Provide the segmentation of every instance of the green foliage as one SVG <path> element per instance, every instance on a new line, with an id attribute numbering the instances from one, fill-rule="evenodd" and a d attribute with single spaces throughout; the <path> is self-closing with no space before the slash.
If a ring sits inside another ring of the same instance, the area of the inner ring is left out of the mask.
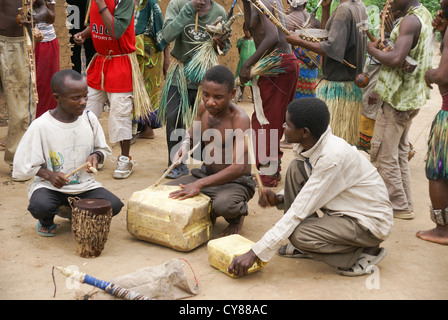
<path id="1" fill-rule="evenodd" d="M 440 11 L 440 4 L 438 0 L 420 0 L 420 4 L 421 2 L 431 13 L 433 17 L 439 9 Z M 363 0 L 364 4 L 368 7 L 372 5 L 378 7 L 379 11 L 382 8 L 386 1 L 384 0 Z M 307 11 L 312 11 L 317 5 L 319 1 L 320 0 L 309 0 L 307 7 Z M 334 0 L 332 3 L 332 9 L 333 9 L 338 5 L 340 1 L 338 0 Z M 319 9 L 316 16 L 320 19 L 320 14 L 321 10 Z"/>
<path id="2" fill-rule="evenodd" d="M 368 16 L 369 30 L 374 36 L 378 36 L 380 20 L 379 15 L 381 10 L 386 2 L 386 0 L 362 0 L 367 9 Z M 440 11 L 440 4 L 438 0 L 419 0 L 430 12 L 433 18 L 439 9 Z M 320 0 L 309 0 L 307 7 L 307 11 L 311 12 L 316 7 Z M 337 6 L 340 2 L 340 0 L 333 0 L 331 10 L 332 12 Z M 316 18 L 320 20 L 321 18 L 321 9 L 317 9 Z"/>

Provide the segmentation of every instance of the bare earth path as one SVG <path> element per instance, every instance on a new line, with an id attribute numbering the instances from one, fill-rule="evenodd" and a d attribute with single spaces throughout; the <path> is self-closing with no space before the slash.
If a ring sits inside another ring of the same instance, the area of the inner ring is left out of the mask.
<path id="1" fill-rule="evenodd" d="M 29 182 L 20 183 L 11 181 L 9 167 L 0 161 L 0 299 L 7 300 L 75 300 L 75 290 L 65 287 L 65 277 L 56 274 L 58 289 L 55 299 L 53 295 L 54 288 L 51 272 L 53 266 L 76 266 L 82 271 L 106 281 L 148 266 L 156 266 L 173 258 L 185 258 L 191 265 L 199 281 L 200 293 L 190 300 L 215 300 L 236 299 L 251 300 L 362 299 L 404 299 L 448 299 L 448 247 L 423 241 L 415 236 L 416 231 L 434 227 L 429 216 L 428 184 L 424 174 L 424 162 L 427 136 L 432 119 L 441 106 L 441 99 L 438 90 L 433 90 L 431 99 L 416 118 L 411 128 L 410 139 L 417 152 L 411 162 L 413 195 L 415 199 L 415 219 L 410 221 L 396 220 L 392 234 L 383 244 L 389 253 L 372 275 L 354 278 L 339 276 L 328 266 L 317 261 L 281 258 L 276 255 L 262 271 L 240 279 L 233 279 L 209 266 L 206 244 L 188 253 L 178 252 L 168 248 L 134 239 L 126 230 L 126 206 L 113 220 L 105 249 L 99 257 L 91 259 L 81 258 L 75 254 L 75 244 L 69 221 L 57 217 L 55 221 L 58 225 L 56 238 L 42 238 L 35 233 L 36 221 L 27 211 L 26 189 Z M 164 129 L 157 129 L 155 140 L 139 140 L 132 146 L 131 154 L 139 163 L 131 177 L 123 181 L 112 179 L 113 163 L 108 161 L 96 178 L 120 197 L 125 205 L 133 192 L 146 188 L 159 179 L 166 166 L 166 147 Z M 258 195 L 249 202 L 250 212 L 243 227 L 242 235 L 256 242 L 283 214 L 274 208 L 264 209 L 257 206 Z M 226 225 L 223 220 L 219 219 L 211 237 L 216 238 Z M 286 149 L 284 153 L 284 171 L 292 157 L 292 150 Z M 240 105 L 251 115 L 252 104 L 245 102 Z M 6 137 L 6 127 L 0 127 L 0 141 Z M 118 155 L 119 147 L 114 146 L 112 159 Z M 105 114 L 100 120 L 107 129 L 107 122 Z M 83 284 L 80 289 L 86 292 L 92 288 Z M 189 269 L 185 267 L 185 273 L 193 280 Z M 275 190 L 279 191 L 283 186 L 283 180 Z M 3 160 L 3 152 L 0 148 L 0 156 Z"/>

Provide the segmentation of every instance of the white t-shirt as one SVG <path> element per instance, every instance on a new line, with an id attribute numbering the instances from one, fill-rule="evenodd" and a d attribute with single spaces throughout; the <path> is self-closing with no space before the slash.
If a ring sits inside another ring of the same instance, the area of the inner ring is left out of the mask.
<path id="1" fill-rule="evenodd" d="M 35 190 L 43 187 L 69 194 L 77 194 L 100 187 L 102 183 L 96 182 L 93 175 L 81 170 L 70 177 L 71 182 L 60 189 L 56 188 L 48 181 L 35 175 L 41 167 L 45 168 L 51 171 L 69 173 L 86 162 L 87 157 L 94 151 L 101 151 L 105 159 L 111 154 L 111 150 L 107 143 L 100 123 L 95 115 L 91 112 L 86 111 L 75 121 L 71 123 L 64 123 L 57 120 L 48 111 L 37 119 L 33 121 L 19 143 L 14 159 L 12 177 L 19 179 L 29 179 L 35 177 L 28 187 L 29 198 Z"/>

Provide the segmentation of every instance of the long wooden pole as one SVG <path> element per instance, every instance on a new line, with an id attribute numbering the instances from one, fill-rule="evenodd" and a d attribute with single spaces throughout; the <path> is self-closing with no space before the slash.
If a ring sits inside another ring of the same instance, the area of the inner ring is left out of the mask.
<path id="1" fill-rule="evenodd" d="M 93 0 L 90 0 L 89 3 L 85 17 L 84 26 L 88 26 L 87 25 L 89 21 L 90 12 L 92 3 Z"/>

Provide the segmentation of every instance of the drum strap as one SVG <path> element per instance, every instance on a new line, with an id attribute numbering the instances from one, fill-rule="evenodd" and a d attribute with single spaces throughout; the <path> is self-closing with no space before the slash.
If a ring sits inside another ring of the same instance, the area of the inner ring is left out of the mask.
<path id="1" fill-rule="evenodd" d="M 444 209 L 433 209 L 432 205 L 431 207 L 430 205 L 430 212 L 431 220 L 438 225 L 447 225 L 448 223 L 448 219 L 447 215 L 448 207 Z"/>

